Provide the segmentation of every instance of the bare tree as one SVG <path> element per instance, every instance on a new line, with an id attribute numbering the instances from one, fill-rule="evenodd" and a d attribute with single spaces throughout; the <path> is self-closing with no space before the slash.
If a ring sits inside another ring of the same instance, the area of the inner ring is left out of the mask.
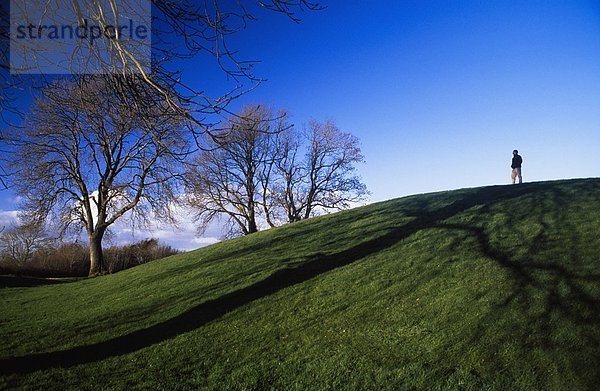
<path id="1" fill-rule="evenodd" d="M 201 152 L 194 162 L 194 167 L 188 174 L 187 183 L 191 206 L 196 209 L 201 229 L 205 229 L 209 223 L 219 216 L 224 215 L 233 223 L 233 228 L 246 236 L 259 230 L 261 207 L 269 209 L 265 201 L 269 191 L 269 183 L 272 171 L 275 142 L 275 136 L 290 126 L 283 111 L 275 114 L 273 110 L 258 105 L 248 105 L 239 114 L 230 118 L 228 125 L 220 134 L 207 139 L 207 148 Z M 273 224 L 269 219 L 269 224 Z"/>
<path id="2" fill-rule="evenodd" d="M 43 90 L 43 96 L 37 99 L 24 129 L 9 128 L 8 138 L 13 147 L 12 166 L 16 173 L 11 179 L 11 183 L 24 198 L 25 221 L 43 223 L 48 217 L 65 232 L 68 227 L 83 227 L 89 239 L 90 263 L 90 276 L 104 271 L 102 251 L 102 242 L 107 229 L 126 214 L 143 224 L 152 212 L 155 218 L 171 219 L 170 207 L 177 194 L 183 165 L 189 150 L 189 143 L 185 136 L 184 122 L 177 111 L 172 109 L 164 97 L 136 77 L 107 76 L 103 77 L 81 77 L 72 82 L 56 82 Z M 129 99 L 122 93 L 130 90 Z"/>
<path id="3" fill-rule="evenodd" d="M 349 207 L 352 203 L 363 200 L 368 193 L 366 187 L 355 173 L 356 165 L 364 160 L 356 137 L 342 131 L 331 122 L 320 123 L 315 121 L 310 122 L 308 131 L 303 134 L 290 125 L 284 112 L 275 115 L 259 106 L 248 106 L 237 116 L 232 118 L 230 125 L 221 137 L 209 139 L 211 148 L 202 152 L 196 159 L 194 167 L 188 174 L 187 181 L 191 206 L 196 209 L 201 227 L 206 228 L 211 221 L 224 214 L 242 234 L 249 234 L 257 231 L 262 224 L 273 227 L 283 223 L 299 221 L 332 210 L 339 210 Z"/>
<path id="4" fill-rule="evenodd" d="M 26 224 L 16 226 L 0 233 L 0 255 L 4 258 L 20 264 L 30 261 L 37 252 L 48 249 L 52 246 L 53 239 L 47 236 L 43 227 L 39 224 Z"/>
<path id="5" fill-rule="evenodd" d="M 318 10 L 325 7 L 308 0 L 265 0 L 243 1 L 203 0 L 48 0 L 43 7 L 33 7 L 15 2 L 18 10 L 32 22 L 43 18 L 55 18 L 49 21 L 72 26 L 94 26 L 105 33 L 95 40 L 81 39 L 71 48 L 72 54 L 62 73 L 93 73 L 128 75 L 137 74 L 142 82 L 163 96 L 165 101 L 197 124 L 192 130 L 202 133 L 210 130 L 206 115 L 228 113 L 227 107 L 232 100 L 256 86 L 262 80 L 253 73 L 254 59 L 250 61 L 239 58 L 236 50 L 229 45 L 229 38 L 245 29 L 248 23 L 255 21 L 264 10 L 281 14 L 296 22 L 301 21 L 297 12 L 305 10 Z M 207 56 L 237 84 L 219 96 L 211 96 L 202 91 L 202 86 L 187 85 L 180 69 L 174 69 L 173 64 L 175 60 L 193 58 Z M 6 26 L 0 38 L 0 65 L 8 71 L 8 60 L 7 49 L 10 43 L 22 48 L 35 62 L 54 57 L 37 55 L 35 46 L 28 50 L 27 45 L 35 45 L 35 40 L 19 40 L 9 33 L 9 12 L 3 7 L 0 11 L 0 26 Z M 152 19 L 151 48 L 149 40 L 130 41 L 113 32 L 115 28 L 132 17 L 144 20 L 147 16 L 141 10 L 149 10 L 152 5 Z M 3 89 L 0 93 L 0 106 L 9 101 L 10 88 Z M 131 97 L 131 92 L 121 85 L 115 85 L 115 93 L 121 93 L 126 97 Z M 3 72 L 0 77 L 12 80 L 19 77 Z M 92 62 L 97 69 L 86 69 Z M 44 30 L 33 27 L 33 32 Z M 16 69 L 16 71 L 32 71 L 25 69 Z M 151 64 L 147 53 L 151 53 Z"/>
<path id="6" fill-rule="evenodd" d="M 353 135 L 343 132 L 332 121 L 321 123 L 313 120 L 309 123 L 307 132 L 303 137 L 307 145 L 304 159 L 299 158 L 302 147 L 301 137 L 297 134 L 285 134 L 279 139 L 278 148 L 277 170 L 279 179 L 274 190 L 279 207 L 285 211 L 288 222 L 293 222 L 309 218 L 325 211 L 346 209 L 353 203 L 363 200 L 368 193 L 366 187 L 355 173 L 357 164 L 364 161 L 359 144 L 359 140 Z"/>
<path id="7" fill-rule="evenodd" d="M 263 80 L 253 73 L 253 66 L 258 61 L 239 58 L 236 49 L 229 46 L 230 37 L 241 32 L 264 11 L 278 13 L 296 23 L 300 21 L 299 12 L 324 9 L 318 3 L 308 0 L 262 0 L 246 1 L 200 0 L 47 0 L 42 7 L 28 7 L 25 1 L 20 9 L 28 21 L 41 21 L 41 17 L 54 17 L 56 22 L 71 27 L 93 25 L 102 29 L 106 33 L 131 17 L 141 16 L 137 9 L 152 7 L 152 21 L 151 46 L 149 41 L 129 43 L 117 34 L 105 34 L 94 41 L 82 39 L 73 47 L 58 52 L 68 53 L 71 49 L 70 61 L 65 65 L 62 73 L 81 74 L 94 73 L 120 75 L 124 78 L 137 74 L 139 81 L 161 96 L 167 104 L 197 126 L 187 128 L 196 139 L 211 134 L 212 126 L 220 121 L 217 116 L 233 114 L 228 110 L 228 105 L 235 99 L 256 87 Z M 10 32 L 10 14 L 6 2 L 0 2 L 0 124 L 5 113 L 11 110 L 23 115 L 23 109 L 14 103 L 16 96 L 30 90 L 32 94 L 63 76 L 41 75 L 38 79 L 18 72 L 31 72 L 31 69 L 14 69 L 9 62 L 9 50 L 13 44 L 16 48 L 37 40 L 19 41 Z M 174 64 L 180 59 L 200 58 L 204 61 L 206 57 L 226 74 L 235 84 L 216 96 L 205 93 L 202 86 L 188 84 Z M 143 100 L 145 96 L 132 96 L 132 90 L 122 83 L 115 83 L 113 92 L 123 100 Z M 4 186 L 4 180 L 8 174 L 6 164 L 0 163 L 0 186 Z M 55 56 L 39 56 L 33 46 L 27 53 L 36 61 L 42 57 L 51 59 Z M 95 63 L 98 69 L 86 69 L 87 63 Z M 44 28 L 41 24 L 32 29 L 37 32 Z M 27 13 L 38 12 L 40 19 Z"/>
<path id="8" fill-rule="evenodd" d="M 302 136 L 295 128 L 279 135 L 276 144 L 275 173 L 275 180 L 271 180 L 273 202 L 268 213 L 272 215 L 272 219 L 278 219 L 285 222 L 293 222 L 301 219 L 302 210 L 298 210 L 300 200 L 304 198 L 305 188 L 304 183 L 305 177 L 304 172 L 306 171 L 302 157 Z"/>

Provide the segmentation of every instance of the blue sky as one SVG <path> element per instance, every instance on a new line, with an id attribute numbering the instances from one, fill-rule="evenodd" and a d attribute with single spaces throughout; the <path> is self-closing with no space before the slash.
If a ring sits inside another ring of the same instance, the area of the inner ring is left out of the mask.
<path id="1" fill-rule="evenodd" d="M 360 171 L 373 194 L 374 201 L 415 193 L 463 187 L 505 183 L 509 180 L 511 151 L 516 148 L 523 152 L 525 180 L 600 176 L 600 3 L 569 1 L 331 1 L 327 10 L 305 15 L 301 24 L 296 26 L 281 18 L 262 19 L 252 27 L 252 40 L 244 44 L 244 51 L 256 55 L 264 61 L 256 70 L 269 81 L 245 100 L 261 101 L 288 108 L 299 124 L 311 117 L 334 119 L 341 128 L 360 137 L 367 163 Z"/>
<path id="2" fill-rule="evenodd" d="M 261 12 L 248 29 L 231 40 L 242 59 L 262 60 L 256 67 L 256 75 L 269 79 L 256 90 L 242 97 L 233 107 L 256 101 L 288 109 L 294 122 L 300 126 L 311 118 L 334 120 L 340 128 L 360 137 L 366 162 L 359 170 L 375 201 L 424 192 L 510 182 L 510 152 L 517 147 L 524 158 L 523 173 L 525 181 L 600 176 L 600 1 L 335 1 L 323 1 L 327 10 L 301 13 L 302 22 L 298 25 L 279 15 Z M 233 85 L 199 59 L 181 64 L 189 84 L 216 93 L 223 92 Z M 14 194 L 0 191 L 0 209 L 12 211 Z"/>

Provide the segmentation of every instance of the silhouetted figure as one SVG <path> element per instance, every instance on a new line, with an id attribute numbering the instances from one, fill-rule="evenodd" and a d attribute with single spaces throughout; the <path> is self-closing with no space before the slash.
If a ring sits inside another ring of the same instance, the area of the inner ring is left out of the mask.
<path id="1" fill-rule="evenodd" d="M 518 183 L 521 184 L 522 182 L 522 173 L 521 169 L 523 160 L 521 156 L 518 154 L 518 150 L 514 149 L 516 150 L 513 150 L 513 156 L 511 165 L 512 171 L 511 177 L 512 181 L 512 184 L 515 184 L 516 179 L 518 176 Z"/>

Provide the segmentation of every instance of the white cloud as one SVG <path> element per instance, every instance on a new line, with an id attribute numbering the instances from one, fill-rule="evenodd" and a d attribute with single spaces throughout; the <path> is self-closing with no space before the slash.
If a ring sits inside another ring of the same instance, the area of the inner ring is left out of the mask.
<path id="1" fill-rule="evenodd" d="M 162 243 L 183 251 L 191 250 L 217 242 L 220 235 L 221 230 L 220 226 L 212 227 L 206 231 L 204 237 L 197 237 L 197 227 L 192 219 L 194 215 L 193 211 L 183 205 L 171 204 L 171 212 L 176 220 L 175 226 L 170 225 L 163 222 L 151 214 L 146 219 L 146 226 L 142 227 L 134 227 L 130 218 L 131 212 L 127 213 L 119 219 L 109 228 L 110 232 L 106 245 L 122 245 L 131 243 L 150 238 L 158 239 Z M 95 202 L 92 202 L 92 213 L 95 218 L 97 214 Z M 98 193 L 94 192 L 89 196 L 95 201 Z M 125 199 L 118 199 L 116 207 L 123 203 Z M 82 236 L 82 240 L 86 239 Z"/>
<path id="2" fill-rule="evenodd" d="M 200 245 L 208 245 L 213 244 L 219 241 L 219 239 L 215 237 L 197 237 L 192 240 L 192 243 Z"/>
<path id="3" fill-rule="evenodd" d="M 162 243 L 183 251 L 193 250 L 202 247 L 218 242 L 222 232 L 220 224 L 211 225 L 205 232 L 203 236 L 199 237 L 197 233 L 197 228 L 193 218 L 194 214 L 192 210 L 179 205 L 172 206 L 172 212 L 177 221 L 176 226 L 172 226 L 150 216 L 148 226 L 141 228 L 133 228 L 126 217 L 117 221 L 111 228 L 111 242 L 115 244 L 125 244 L 149 238 L 156 238 Z"/>
<path id="4" fill-rule="evenodd" d="M 120 245 L 134 242 L 149 238 L 156 238 L 162 243 L 183 251 L 191 250 L 218 242 L 221 235 L 221 229 L 219 225 L 211 226 L 202 237 L 197 237 L 197 230 L 193 219 L 193 212 L 182 207 L 176 207 L 177 227 L 171 226 L 160 222 L 156 219 L 150 218 L 150 223 L 148 227 L 142 228 L 133 228 L 126 216 L 116 221 L 110 228 L 109 244 L 115 244 Z M 11 227 L 18 223 L 18 210 L 0 210 L 0 230 L 4 227 Z M 82 235 L 81 240 L 85 240 L 85 235 Z"/>
<path id="5" fill-rule="evenodd" d="M 19 211 L 17 210 L 11 210 L 3 211 L 5 210 L 0 210 L 0 230 L 5 227 L 8 227 L 13 226 L 18 223 L 18 215 Z"/>

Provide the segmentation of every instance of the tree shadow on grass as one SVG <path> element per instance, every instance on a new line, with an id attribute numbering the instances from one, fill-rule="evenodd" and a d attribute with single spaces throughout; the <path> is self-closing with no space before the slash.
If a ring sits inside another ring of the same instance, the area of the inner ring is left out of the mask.
<path id="1" fill-rule="evenodd" d="M 567 328 L 570 336 L 585 346 L 600 346 L 599 333 L 590 331 L 600 326 L 600 298 L 585 289 L 600 282 L 600 273 L 594 273 L 589 270 L 579 270 L 578 266 L 582 260 L 579 253 L 578 238 L 562 238 L 567 245 L 559 251 L 564 252 L 569 261 L 564 258 L 548 257 L 544 250 L 545 244 L 550 236 L 549 232 L 550 226 L 543 219 L 548 217 L 541 207 L 538 224 L 542 228 L 527 241 L 518 244 L 526 249 L 520 256 L 511 255 L 493 242 L 485 228 L 471 224 L 461 224 L 441 223 L 436 225 L 437 228 L 460 231 L 475 239 L 481 253 L 507 271 L 511 277 L 513 287 L 504 300 L 483 319 L 473 338 L 475 343 L 486 339 L 486 325 L 497 321 L 502 315 L 502 310 L 510 307 L 517 308 L 524 323 L 513 330 L 512 337 L 519 341 L 521 346 L 532 349 L 537 347 L 560 358 L 564 362 L 568 362 L 573 373 L 579 375 L 579 380 L 592 389 L 600 383 L 600 355 L 586 354 L 582 352 L 564 352 L 569 343 L 554 338 L 562 331 L 556 327 Z M 576 235 L 576 230 L 570 226 L 568 216 L 563 215 L 561 206 L 568 202 L 568 195 L 562 193 L 560 189 L 553 189 L 551 193 L 545 195 L 545 200 L 551 198 L 553 205 L 551 209 L 555 224 L 561 224 L 563 233 Z M 530 339 L 533 334 L 536 340 Z M 587 260 L 588 265 L 593 260 Z"/>
<path id="2" fill-rule="evenodd" d="M 437 224 L 435 228 L 439 228 L 463 231 L 476 238 L 482 252 L 486 256 L 508 271 L 512 275 L 515 286 L 512 295 L 501 305 L 506 305 L 517 298 L 527 298 L 529 289 L 535 289 L 546 294 L 547 301 L 546 310 L 542 316 L 549 316 L 552 311 L 558 310 L 577 323 L 600 323 L 600 301 L 585 292 L 579 285 L 583 282 L 600 282 L 600 274 L 587 273 L 581 274 L 571 271 L 557 262 L 549 261 L 545 262 L 525 261 L 514 260 L 500 250 L 491 246 L 491 241 L 483 228 L 459 224 Z M 580 304 L 585 310 L 576 313 L 569 308 L 568 303 Z M 555 278 L 552 282 L 540 281 L 539 272 Z M 568 294 L 565 301 L 558 299 L 565 295 L 559 292 L 561 285 L 567 288 Z M 526 304 L 529 300 L 520 300 Z"/>
<path id="3" fill-rule="evenodd" d="M 95 344 L 81 346 L 61 351 L 33 354 L 25 356 L 0 359 L 0 374 L 26 373 L 58 367 L 70 367 L 81 364 L 94 362 L 134 352 L 194 330 L 220 318 L 226 314 L 254 301 L 301 283 L 338 268 L 352 264 L 368 256 L 388 248 L 422 229 L 439 226 L 441 222 L 482 203 L 489 203 L 521 196 L 528 193 L 543 190 L 547 185 L 523 186 L 499 186 L 470 190 L 461 193 L 458 199 L 450 200 L 443 208 L 422 210 L 420 205 L 415 207 L 411 214 L 415 218 L 405 225 L 395 228 L 376 238 L 362 242 L 346 250 L 331 255 L 315 254 L 299 266 L 280 270 L 263 280 L 215 299 L 200 304 L 173 318 L 141 330 Z M 509 266 L 508 261 L 504 260 L 505 265 Z"/>

